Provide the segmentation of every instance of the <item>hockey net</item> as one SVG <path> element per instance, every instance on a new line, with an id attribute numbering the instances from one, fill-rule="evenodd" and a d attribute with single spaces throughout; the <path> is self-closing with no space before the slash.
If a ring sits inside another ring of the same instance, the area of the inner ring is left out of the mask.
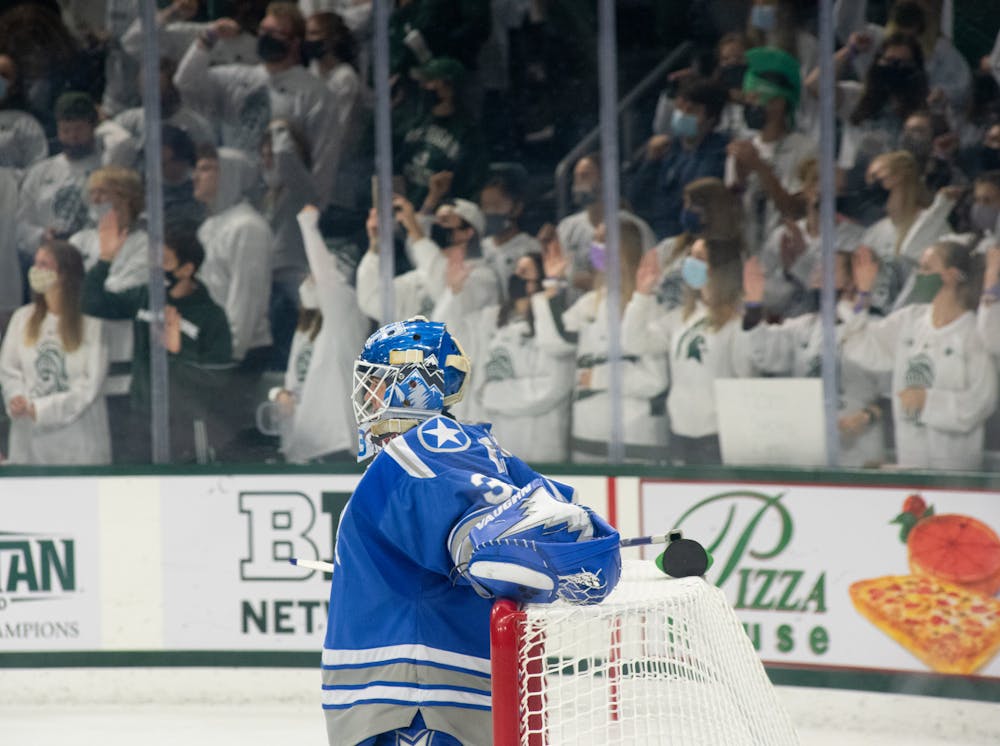
<path id="1" fill-rule="evenodd" d="M 567 744 L 674 744 L 686 746 L 781 746 L 798 743 L 792 724 L 781 706 L 750 640 L 721 591 L 700 578 L 669 579 L 650 562 L 624 562 L 622 581 L 608 599 L 596 606 L 576 606 L 563 603 L 519 607 L 506 600 L 494 606 L 492 627 L 494 746 L 559 746 Z"/>

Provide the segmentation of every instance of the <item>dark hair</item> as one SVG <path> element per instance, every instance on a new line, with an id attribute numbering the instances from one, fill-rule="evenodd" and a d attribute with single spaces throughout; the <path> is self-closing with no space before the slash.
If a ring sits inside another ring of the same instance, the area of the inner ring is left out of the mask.
<path id="1" fill-rule="evenodd" d="M 718 121 L 728 100 L 728 91 L 717 81 L 705 79 L 692 79 L 684 83 L 680 88 L 677 95 L 691 103 L 704 106 L 707 117 L 712 120 Z"/>
<path id="2" fill-rule="evenodd" d="M 958 289 L 958 297 L 961 304 L 966 310 L 975 310 L 978 306 L 982 288 L 984 269 L 984 256 L 975 252 L 975 246 L 955 241 L 943 240 L 934 244 L 934 249 L 939 255 L 946 268 L 954 268 L 960 271 L 964 277 Z"/>
<path id="3" fill-rule="evenodd" d="M 163 124 L 161 128 L 161 146 L 170 149 L 174 159 L 188 164 L 192 167 L 196 164 L 197 158 L 196 146 L 189 134 L 180 128 L 169 124 Z"/>
<path id="4" fill-rule="evenodd" d="M 60 95 L 55 104 L 54 113 L 56 121 L 85 121 L 95 126 L 98 121 L 98 112 L 93 100 L 89 94 L 77 90 Z"/>
<path id="5" fill-rule="evenodd" d="M 923 9 L 919 3 L 907 0 L 895 4 L 889 14 L 889 19 L 896 28 L 911 30 L 918 36 L 922 34 L 926 31 L 926 16 Z"/>
<path id="6" fill-rule="evenodd" d="M 994 170 L 990 171 L 982 172 L 975 177 L 974 183 L 981 183 L 988 184 L 1000 190 L 1000 170 Z"/>
<path id="7" fill-rule="evenodd" d="M 857 125 L 878 115 L 891 100 L 896 103 L 896 113 L 902 120 L 924 107 L 928 93 L 927 76 L 924 67 L 924 57 L 921 45 L 916 38 L 909 34 L 895 33 L 885 38 L 878 50 L 875 60 L 869 68 L 865 77 L 863 93 L 849 119 L 852 124 Z M 913 59 L 915 84 L 909 87 L 901 89 L 891 89 L 882 83 L 879 77 L 880 60 L 889 47 L 906 46 L 910 51 Z"/>
<path id="8" fill-rule="evenodd" d="M 507 324 L 514 309 L 514 300 L 508 297 L 501 305 L 498 312 L 497 321 L 498 328 Z M 524 255 L 532 261 L 538 272 L 538 283 L 540 285 L 545 276 L 544 265 L 542 255 L 537 252 L 530 252 Z M 533 313 L 529 306 L 527 317 L 529 329 L 528 337 L 533 337 L 535 334 L 535 329 Z"/>
<path id="9" fill-rule="evenodd" d="M 210 143 L 202 143 L 197 145 L 196 152 L 196 160 L 201 160 L 206 159 L 219 161 L 219 155 L 217 147 Z"/>
<path id="10" fill-rule="evenodd" d="M 339 14 L 331 12 L 319 12 L 309 18 L 320 25 L 329 51 L 339 60 L 355 67 L 358 51 L 357 41 L 350 29 Z"/>
<path id="11" fill-rule="evenodd" d="M 204 248 L 197 236 L 197 227 L 194 222 L 182 220 L 175 220 L 164 224 L 164 245 L 174 252 L 178 261 L 178 267 L 189 263 L 193 265 L 195 272 L 199 269 L 205 258 Z"/>
<path id="12" fill-rule="evenodd" d="M 528 175 L 526 169 L 518 163 L 491 167 L 487 180 L 480 191 L 490 188 L 495 188 L 499 190 L 514 202 L 522 203 L 526 200 Z"/>

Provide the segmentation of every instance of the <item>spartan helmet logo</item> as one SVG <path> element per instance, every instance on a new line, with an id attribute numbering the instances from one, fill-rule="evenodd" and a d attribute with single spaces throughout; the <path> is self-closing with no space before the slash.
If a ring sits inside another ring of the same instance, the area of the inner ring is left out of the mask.
<path id="1" fill-rule="evenodd" d="M 55 219 L 54 224 L 62 233 L 74 233 L 85 225 L 87 220 L 87 209 L 79 186 L 75 184 L 68 184 L 58 189 L 52 199 L 52 212 Z"/>
<path id="2" fill-rule="evenodd" d="M 687 346 L 686 355 L 687 358 L 696 360 L 700 363 L 704 362 L 704 356 L 707 350 L 707 343 L 705 337 L 700 334 L 696 334 L 690 341 Z"/>
<path id="3" fill-rule="evenodd" d="M 38 346 L 38 352 L 35 362 L 37 380 L 32 389 L 32 396 L 37 398 L 56 393 L 69 391 L 68 378 L 63 350 L 54 342 L 50 340 L 42 340 Z"/>
<path id="4" fill-rule="evenodd" d="M 930 357 L 923 353 L 921 353 L 908 360 L 907 367 L 904 379 L 907 387 L 913 387 L 932 388 L 935 377 L 933 362 Z"/>
<path id="5" fill-rule="evenodd" d="M 508 350 L 504 347 L 498 347 L 491 351 L 491 356 L 485 367 L 486 381 L 500 381 L 510 379 L 514 377 L 514 368 L 512 359 Z"/>

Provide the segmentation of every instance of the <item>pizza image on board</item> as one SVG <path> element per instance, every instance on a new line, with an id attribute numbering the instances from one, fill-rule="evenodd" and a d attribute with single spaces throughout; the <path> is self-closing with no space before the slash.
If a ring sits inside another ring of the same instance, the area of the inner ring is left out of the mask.
<path id="1" fill-rule="evenodd" d="M 855 608 L 878 628 L 901 645 L 936 672 L 952 674 L 971 674 L 987 663 L 1000 648 L 1000 601 L 951 583 L 920 575 L 889 576 L 856 582 L 850 586 L 850 595 Z"/>
<path id="2" fill-rule="evenodd" d="M 849 592 L 854 607 L 867 619 L 937 673 L 971 674 L 990 661 L 1000 648 L 1000 601 L 992 597 L 1000 590 L 1000 537 L 986 524 L 969 516 L 954 514 L 936 515 L 919 494 L 906 497 L 902 513 L 891 522 L 900 526 L 900 540 L 906 544 L 911 575 L 885 577 L 859 581 L 851 585 Z"/>

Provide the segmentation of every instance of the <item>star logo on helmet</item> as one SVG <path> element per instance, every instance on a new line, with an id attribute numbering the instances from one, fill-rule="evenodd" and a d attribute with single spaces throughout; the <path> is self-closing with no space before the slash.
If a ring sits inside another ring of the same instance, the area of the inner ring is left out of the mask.
<path id="1" fill-rule="evenodd" d="M 436 417 L 421 425 L 418 431 L 418 436 L 421 443 L 427 450 L 434 452 L 455 452 L 467 450 L 471 443 L 471 439 L 459 425 L 451 424 L 445 418 Z"/>

